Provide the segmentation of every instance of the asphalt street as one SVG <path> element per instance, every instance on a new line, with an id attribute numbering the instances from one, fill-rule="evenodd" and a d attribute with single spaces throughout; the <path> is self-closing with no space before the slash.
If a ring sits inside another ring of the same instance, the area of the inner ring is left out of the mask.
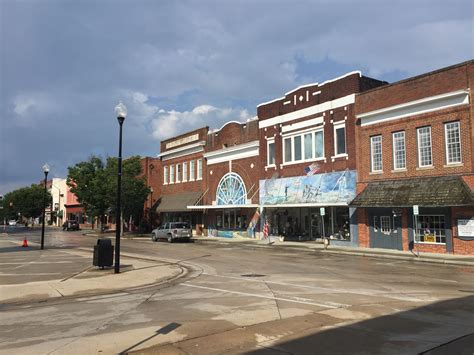
<path id="1" fill-rule="evenodd" d="M 214 354 L 231 353 L 294 354 L 375 353 L 379 354 L 460 353 L 472 354 L 474 350 L 474 297 L 474 268 L 342 255 L 326 254 L 312 250 L 261 247 L 257 245 L 221 243 L 177 243 L 153 242 L 148 239 L 122 239 L 122 252 L 131 256 L 177 263 L 188 270 L 187 275 L 168 283 L 132 289 L 116 290 L 107 294 L 49 299 L 39 301 L 4 303 L 1 307 L 0 352 L 20 354 L 99 354 L 135 352 L 142 354 L 168 353 L 175 354 Z M 21 267 L 12 272 L 12 264 L 21 262 L 22 255 L 5 247 L 0 250 L 2 283 L 38 282 L 52 275 L 35 275 L 34 269 Z M 96 243 L 97 238 L 85 236 L 80 232 L 65 232 L 47 229 L 45 248 L 87 251 Z M 40 230 L 28 231 L 18 228 L 2 238 L 19 243 L 26 235 L 32 246 L 39 242 Z M 60 259 L 51 260 L 49 272 L 67 275 L 69 264 Z M 81 258 L 73 260 L 86 268 L 91 259 Z"/>

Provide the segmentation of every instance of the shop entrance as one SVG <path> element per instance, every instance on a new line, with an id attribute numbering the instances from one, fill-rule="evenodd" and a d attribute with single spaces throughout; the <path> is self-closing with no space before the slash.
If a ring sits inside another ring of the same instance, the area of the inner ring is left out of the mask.
<path id="1" fill-rule="evenodd" d="M 401 215 L 394 215 L 392 209 L 377 209 L 369 212 L 370 238 L 370 247 L 375 248 L 381 248 L 403 250 L 402 242 Z"/>

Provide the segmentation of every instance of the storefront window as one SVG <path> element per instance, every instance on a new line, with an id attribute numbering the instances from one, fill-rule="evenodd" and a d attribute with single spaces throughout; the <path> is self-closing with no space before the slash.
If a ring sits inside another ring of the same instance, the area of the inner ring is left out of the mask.
<path id="1" fill-rule="evenodd" d="M 415 219 L 415 241 L 422 243 L 439 243 L 444 244 L 446 243 L 445 224 L 445 215 L 417 215 Z"/>

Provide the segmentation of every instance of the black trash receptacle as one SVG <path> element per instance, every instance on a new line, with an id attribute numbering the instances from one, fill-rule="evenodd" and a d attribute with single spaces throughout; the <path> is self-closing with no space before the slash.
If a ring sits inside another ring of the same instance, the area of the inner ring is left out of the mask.
<path id="1" fill-rule="evenodd" d="M 113 265 L 113 258 L 114 250 L 110 239 L 98 239 L 97 243 L 98 244 L 94 246 L 93 263 L 94 266 L 103 267 L 107 266 L 109 267 Z"/>

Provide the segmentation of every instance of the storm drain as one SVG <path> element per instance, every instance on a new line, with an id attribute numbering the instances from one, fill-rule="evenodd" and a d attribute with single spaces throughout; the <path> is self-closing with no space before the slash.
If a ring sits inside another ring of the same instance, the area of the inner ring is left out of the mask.
<path id="1" fill-rule="evenodd" d="M 244 274 L 240 276 L 244 277 L 248 277 L 250 278 L 259 277 L 264 277 L 267 275 L 259 274 L 251 273 L 253 274 Z"/>

